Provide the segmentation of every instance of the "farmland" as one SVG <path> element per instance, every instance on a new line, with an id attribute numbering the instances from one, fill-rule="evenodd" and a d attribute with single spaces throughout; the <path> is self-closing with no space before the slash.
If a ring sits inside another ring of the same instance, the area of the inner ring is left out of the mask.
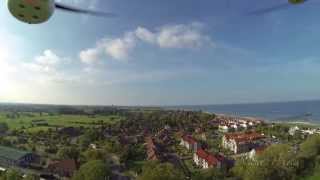
<path id="1" fill-rule="evenodd" d="M 16 130 L 23 129 L 29 132 L 37 132 L 41 130 L 48 130 L 49 128 L 62 127 L 88 127 L 102 124 L 113 124 L 122 119 L 118 116 L 108 115 L 96 115 L 92 116 L 88 115 L 65 115 L 41 113 L 19 113 L 11 114 L 13 113 L 0 112 L 0 123 L 7 123 L 10 130 Z"/>

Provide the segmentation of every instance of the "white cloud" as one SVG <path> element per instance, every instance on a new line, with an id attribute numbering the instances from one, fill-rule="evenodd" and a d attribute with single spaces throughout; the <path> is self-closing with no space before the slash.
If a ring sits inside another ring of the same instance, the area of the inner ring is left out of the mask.
<path id="1" fill-rule="evenodd" d="M 207 44 L 213 44 L 209 36 L 202 34 L 203 25 L 199 23 L 191 23 L 193 24 L 185 25 L 182 24 L 178 25 L 165 26 L 159 29 L 158 31 L 154 32 L 142 27 L 138 27 L 135 32 L 136 36 L 141 40 L 147 43 L 155 44 L 162 48 L 199 48 Z"/>
<path id="2" fill-rule="evenodd" d="M 23 63 L 22 66 L 27 69 L 35 72 L 42 73 L 54 74 L 57 73 L 57 69 L 63 62 L 67 62 L 68 61 L 67 58 L 64 58 L 59 56 L 51 50 L 47 49 L 49 50 L 45 50 L 42 55 L 36 56 L 32 62 L 28 63 Z"/>
<path id="3" fill-rule="evenodd" d="M 203 31 L 203 24 L 199 23 L 191 23 L 193 24 L 184 25 L 182 24 L 178 25 L 164 26 L 153 32 L 148 29 L 143 27 L 139 27 L 133 31 L 126 33 L 123 37 L 110 39 L 102 39 L 97 43 L 96 47 L 84 50 L 80 52 L 79 56 L 82 62 L 86 64 L 93 64 L 99 60 L 101 54 L 105 53 L 104 54 L 113 58 L 117 60 L 126 60 L 130 58 L 130 53 L 136 46 L 138 42 L 143 42 L 149 44 L 155 45 L 161 48 L 182 48 L 191 49 L 200 48 L 206 45 L 213 45 L 213 43 L 209 36 L 205 35 L 202 31 Z"/>
<path id="4" fill-rule="evenodd" d="M 156 34 L 155 34 L 147 29 L 143 27 L 138 27 L 135 32 L 136 36 L 143 41 L 150 43 L 155 43 L 156 41 Z"/>
<path id="5" fill-rule="evenodd" d="M 202 35 L 199 29 L 195 28 L 192 26 L 180 25 L 176 25 L 178 26 L 172 26 L 164 27 L 160 32 L 157 39 L 158 43 L 160 47 L 169 48 L 198 48 L 210 42 L 210 38 L 208 36 Z"/>
<path id="6" fill-rule="evenodd" d="M 40 56 L 38 56 L 35 58 L 35 62 L 41 65 L 46 66 L 54 66 L 58 64 L 62 61 L 60 57 L 53 52 L 51 51 L 53 50 L 46 50 L 42 53 L 44 54 Z"/>
<path id="7" fill-rule="evenodd" d="M 91 49 L 84 50 L 80 52 L 79 56 L 81 61 L 86 64 L 92 64 L 96 63 L 99 59 L 99 57 L 101 53 L 101 52 L 100 48 L 89 48 Z"/>
<path id="8" fill-rule="evenodd" d="M 120 60 L 124 60 L 129 58 L 129 54 L 136 44 L 136 40 L 135 36 L 131 33 L 127 33 L 123 38 L 119 38 L 111 40 L 105 40 L 104 43 L 105 41 L 104 45 L 106 54 L 110 56 L 115 59 Z"/>

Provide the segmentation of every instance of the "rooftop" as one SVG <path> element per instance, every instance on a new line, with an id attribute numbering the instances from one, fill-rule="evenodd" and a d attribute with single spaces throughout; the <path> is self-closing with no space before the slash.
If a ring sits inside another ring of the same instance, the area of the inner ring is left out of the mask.
<path id="1" fill-rule="evenodd" d="M 24 151 L 13 148 L 2 146 L 0 146 L 0 157 L 4 157 L 11 160 L 18 160 L 25 156 L 26 155 L 32 153 L 30 152 Z"/>
<path id="2" fill-rule="evenodd" d="M 209 153 L 202 149 L 198 149 L 196 153 L 198 157 L 204 160 L 208 163 L 209 167 L 211 165 L 216 165 L 219 163 L 217 162 L 221 162 L 223 161 L 223 157 L 219 155 L 214 155 Z"/>
<path id="3" fill-rule="evenodd" d="M 189 135 L 184 135 L 182 138 L 183 140 L 188 142 L 190 144 L 194 144 L 198 142 L 191 136 Z"/>
<path id="4" fill-rule="evenodd" d="M 253 141 L 256 140 L 264 138 L 264 136 L 256 132 L 248 132 L 242 133 L 242 132 L 240 133 L 231 133 L 225 134 L 226 139 L 233 139 L 237 142 Z"/>

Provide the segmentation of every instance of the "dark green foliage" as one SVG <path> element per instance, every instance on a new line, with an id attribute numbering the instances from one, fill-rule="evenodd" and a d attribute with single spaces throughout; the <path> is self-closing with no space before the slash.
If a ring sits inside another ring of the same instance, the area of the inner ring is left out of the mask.
<path id="1" fill-rule="evenodd" d="M 13 170 L 9 170 L 9 171 L 5 173 L 5 174 L 1 176 L 1 180 L 21 180 L 23 179 L 19 173 L 17 171 Z"/>
<path id="2" fill-rule="evenodd" d="M 111 176 L 111 172 L 110 169 L 106 163 L 100 160 L 93 160 L 95 161 L 90 161 L 80 167 L 79 172 L 78 170 L 72 179 L 73 180 L 103 180 L 107 179 Z"/>
<path id="3" fill-rule="evenodd" d="M 320 135 L 314 135 L 310 137 L 304 142 L 300 145 L 300 150 L 298 155 L 298 159 L 300 163 L 299 169 L 299 173 L 306 176 L 314 174 L 318 170 L 320 169 Z"/>
<path id="4" fill-rule="evenodd" d="M 121 162 L 138 161 L 144 160 L 146 158 L 145 155 L 146 154 L 145 147 L 142 145 L 131 145 L 133 146 L 128 146 L 123 152 L 121 155 Z"/>
<path id="5" fill-rule="evenodd" d="M 106 153 L 105 152 L 101 150 L 90 149 L 88 150 L 84 153 L 84 155 L 87 161 L 98 160 L 105 160 L 106 156 Z"/>
<path id="6" fill-rule="evenodd" d="M 179 169 L 174 167 L 172 164 L 166 163 L 161 163 L 153 161 L 151 162 L 149 162 L 144 165 L 142 173 L 138 178 L 138 180 L 184 180 L 185 178 L 183 174 Z"/>
<path id="7" fill-rule="evenodd" d="M 202 170 L 196 173 L 192 178 L 192 180 L 221 180 L 225 178 L 226 176 L 226 172 L 223 172 L 222 170 L 214 168 L 209 168 L 211 169 L 203 170 Z"/>
<path id="8" fill-rule="evenodd" d="M 258 156 L 253 160 L 246 159 L 238 160 L 235 167 L 232 170 L 235 175 L 245 180 L 272 180 L 276 179 L 287 180 L 291 180 L 296 178 L 296 169 L 298 168 L 299 164 L 290 146 L 282 144 L 283 145 L 273 145 L 266 150 L 262 154 Z"/>
<path id="9" fill-rule="evenodd" d="M 118 153 L 122 151 L 123 149 L 123 148 L 118 141 L 112 140 L 108 141 L 105 142 L 104 150 L 105 150 L 110 153 Z"/>
<path id="10" fill-rule="evenodd" d="M 65 148 L 61 148 L 58 152 L 58 157 L 62 159 L 75 159 L 73 160 L 77 161 L 80 155 L 80 153 L 79 149 L 78 149 L 75 147 L 63 147 Z"/>

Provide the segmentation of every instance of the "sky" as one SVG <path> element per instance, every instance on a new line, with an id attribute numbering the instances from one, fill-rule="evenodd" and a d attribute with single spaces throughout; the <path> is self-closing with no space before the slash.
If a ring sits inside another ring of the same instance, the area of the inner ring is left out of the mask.
<path id="1" fill-rule="evenodd" d="M 261 15 L 253 15 L 249 12 L 288 3 L 286 0 L 247 0 L 237 1 L 203 0 L 199 1 L 189 0 L 60 0 L 60 2 L 79 7 L 117 13 L 117 18 L 90 17 L 85 15 L 76 15 L 56 10 L 48 22 L 37 25 L 31 25 L 19 22 L 8 11 L 6 2 L 0 3 L 0 102 L 11 102 L 55 104 L 118 105 L 188 105 L 244 103 L 305 100 L 320 99 L 320 53 L 319 49 L 320 35 L 319 15 L 320 1 L 311 0 L 303 4 Z"/>

